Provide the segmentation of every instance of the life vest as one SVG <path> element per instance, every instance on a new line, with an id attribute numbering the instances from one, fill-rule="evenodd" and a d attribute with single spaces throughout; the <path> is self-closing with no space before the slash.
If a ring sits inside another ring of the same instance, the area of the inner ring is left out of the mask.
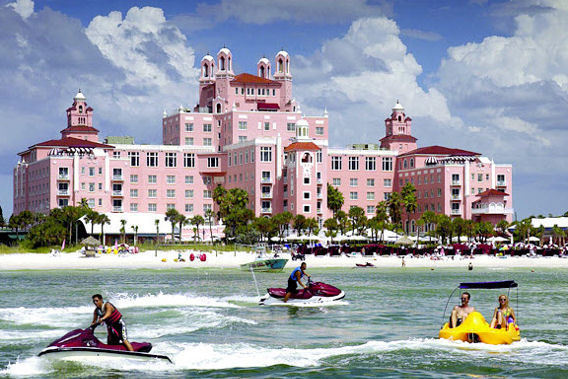
<path id="1" fill-rule="evenodd" d="M 299 271 L 301 276 L 299 277 L 301 278 L 305 277 L 304 276 L 303 272 L 301 268 L 301 266 L 300 266 L 296 268 L 292 271 L 292 272 L 290 276 L 291 279 L 297 281 L 296 272 L 298 272 Z"/>
<path id="2" fill-rule="evenodd" d="M 111 325 L 117 323 L 122 317 L 121 313 L 118 310 L 115 306 L 108 302 L 104 304 L 110 304 L 114 309 L 110 316 L 105 321 L 106 325 Z M 105 306 L 103 305 L 102 309 L 96 308 L 98 309 L 97 310 L 97 315 L 98 313 L 99 317 L 103 317 L 105 313 L 103 310 Z"/>

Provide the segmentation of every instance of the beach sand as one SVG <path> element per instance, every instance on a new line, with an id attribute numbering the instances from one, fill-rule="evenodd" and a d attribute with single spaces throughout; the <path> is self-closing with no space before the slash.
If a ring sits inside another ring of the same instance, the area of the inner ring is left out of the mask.
<path id="1" fill-rule="evenodd" d="M 238 268 L 242 264 L 251 262 L 256 258 L 254 253 L 238 251 L 234 252 L 208 252 L 206 261 L 202 262 L 197 259 L 192 262 L 188 260 L 190 253 L 201 254 L 197 251 L 189 250 L 174 250 L 162 251 L 158 250 L 156 258 L 154 251 L 148 251 L 137 254 L 118 255 L 110 254 L 98 254 L 93 258 L 83 257 L 80 252 L 60 254 L 56 256 L 45 254 L 28 253 L 24 254 L 8 254 L 0 255 L 0 270 L 41 270 L 64 269 L 110 269 L 117 268 L 140 269 L 205 268 Z M 474 267 L 509 268 L 517 267 L 530 268 L 568 268 L 568 259 L 553 257 L 540 257 L 536 258 L 520 257 L 508 257 L 476 256 L 472 259 L 464 257 L 447 257 L 437 260 L 433 260 L 429 258 L 417 258 L 405 257 L 406 268 L 452 268 L 467 267 L 471 261 Z M 385 256 L 375 257 L 358 255 L 348 257 L 306 256 L 306 261 L 309 268 L 332 267 L 355 267 L 356 263 L 363 264 L 369 262 L 377 267 L 401 267 L 402 259 L 398 257 Z M 288 260 L 286 269 L 295 267 L 299 262 Z M 185 262 L 179 262 L 175 261 L 180 253 Z M 283 253 L 281 258 L 290 258 L 289 254 Z"/>

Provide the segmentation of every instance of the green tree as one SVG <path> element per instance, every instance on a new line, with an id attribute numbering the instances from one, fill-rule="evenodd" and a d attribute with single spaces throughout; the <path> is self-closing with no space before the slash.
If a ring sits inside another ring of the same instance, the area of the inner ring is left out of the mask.
<path id="1" fill-rule="evenodd" d="M 389 217 L 388 214 L 388 205 L 386 201 L 382 201 L 377 204 L 376 209 L 376 215 L 374 218 L 377 223 L 376 225 L 380 226 L 381 232 L 381 240 L 384 240 L 384 230 L 386 229 Z"/>
<path id="2" fill-rule="evenodd" d="M 401 195 L 397 192 L 392 192 L 387 202 L 389 213 L 390 218 L 392 223 L 397 225 L 401 225 L 402 215 L 401 217 L 403 204 Z"/>
<path id="3" fill-rule="evenodd" d="M 465 220 L 460 217 L 457 217 L 452 219 L 452 231 L 456 234 L 458 243 L 461 243 L 461 237 L 465 230 L 466 226 Z"/>
<path id="4" fill-rule="evenodd" d="M 254 217 L 254 213 L 249 209 L 247 207 L 249 199 L 247 191 L 239 188 L 233 188 L 227 191 L 226 191 L 221 187 L 216 187 L 217 195 L 215 198 L 219 203 L 219 216 L 225 225 L 225 233 L 226 237 L 235 238 L 238 231 L 243 232 L 247 230 L 246 226 Z"/>
<path id="5" fill-rule="evenodd" d="M 447 238 L 451 236 L 452 230 L 452 222 L 450 217 L 444 214 L 439 214 L 438 216 L 437 214 L 436 227 L 436 233 L 440 236 L 442 244 L 444 244 L 446 239 Z"/>
<path id="6" fill-rule="evenodd" d="M 306 229 L 308 233 L 308 237 L 310 237 L 312 233 L 317 235 L 317 231 L 319 226 L 318 221 L 314 218 L 306 218 L 305 223 L 305 229 Z"/>
<path id="7" fill-rule="evenodd" d="M 339 227 L 335 218 L 330 218 L 325 220 L 323 225 L 326 230 L 325 235 L 330 238 L 330 242 L 333 243 L 333 238 L 337 236 L 337 232 L 339 228 Z"/>
<path id="8" fill-rule="evenodd" d="M 121 233 L 122 243 L 125 243 L 126 241 L 126 228 L 127 220 L 123 219 L 120 220 L 121 226 L 120 231 Z"/>
<path id="9" fill-rule="evenodd" d="M 171 226 L 171 242 L 173 243 L 175 242 L 174 237 L 174 232 L 175 224 L 178 223 L 179 218 L 180 214 L 175 208 L 170 208 L 166 211 L 165 216 L 165 221 L 166 221 L 170 222 Z"/>
<path id="10" fill-rule="evenodd" d="M 497 223 L 496 228 L 496 229 L 499 233 L 504 234 L 505 234 L 509 226 L 509 223 L 505 220 L 501 220 Z"/>
<path id="11" fill-rule="evenodd" d="M 464 232 L 466 236 L 467 234 L 468 240 L 471 240 L 475 234 L 476 227 L 474 226 L 476 225 L 475 221 L 471 220 L 465 220 L 464 225 Z"/>
<path id="12" fill-rule="evenodd" d="M 35 247 L 49 246 L 61 244 L 66 235 L 66 228 L 57 220 L 49 216 L 44 222 L 37 224 L 30 229 L 27 238 L 31 243 Z"/>
<path id="13" fill-rule="evenodd" d="M 214 221 L 215 215 L 215 214 L 211 209 L 207 209 L 205 212 L 205 219 L 207 223 L 209 226 L 210 233 L 211 243 L 214 244 L 214 242 L 212 230 L 212 225 Z"/>
<path id="14" fill-rule="evenodd" d="M 217 218 L 218 220 L 222 219 L 221 211 L 220 210 L 227 192 L 225 188 L 220 185 L 218 185 L 213 191 L 212 197 L 215 202 L 217 205 L 217 210 L 218 208 L 217 214 Z"/>
<path id="15" fill-rule="evenodd" d="M 195 215 L 195 216 L 191 218 L 191 224 L 194 225 L 195 225 L 194 236 L 194 242 L 197 242 L 197 240 L 199 233 L 199 226 L 203 224 L 204 222 L 204 218 L 200 215 Z"/>
<path id="16" fill-rule="evenodd" d="M 299 214 L 294 217 L 293 223 L 293 227 L 296 231 L 298 236 L 300 236 L 306 228 L 306 217 L 300 214 Z"/>
<path id="17" fill-rule="evenodd" d="M 553 239 L 557 245 L 563 246 L 564 244 L 565 233 L 563 229 L 561 228 L 556 224 L 555 223 L 551 230 Z"/>
<path id="18" fill-rule="evenodd" d="M 354 206 L 349 209 L 348 215 L 351 222 L 351 227 L 354 234 L 357 230 L 357 234 L 361 234 L 364 230 L 366 225 L 367 218 L 365 212 L 362 208 L 357 206 Z"/>
<path id="19" fill-rule="evenodd" d="M 334 218 L 336 214 L 341 209 L 344 203 L 344 198 L 342 193 L 337 189 L 328 183 L 327 186 L 327 207 L 333 212 Z"/>
<path id="20" fill-rule="evenodd" d="M 0 208 L 0 227 L 5 227 L 6 223 L 3 215 L 3 211 L 1 205 Z"/>
<path id="21" fill-rule="evenodd" d="M 252 225 L 254 229 L 258 232 L 260 236 L 260 240 L 263 241 L 265 236 L 267 239 L 269 235 L 274 229 L 274 225 L 268 217 L 259 217 L 254 219 Z"/>
<path id="22" fill-rule="evenodd" d="M 350 222 L 348 216 L 344 211 L 341 210 L 336 213 L 336 218 L 339 229 L 341 233 L 341 234 L 345 235 L 346 231 L 350 228 Z"/>
<path id="23" fill-rule="evenodd" d="M 134 245 L 136 246 L 138 241 L 137 239 L 139 226 L 137 225 L 132 225 L 131 228 L 133 230 L 134 234 Z"/>
<path id="24" fill-rule="evenodd" d="M 97 221 L 99 221 L 97 223 L 101 225 L 101 235 L 100 237 L 103 244 L 104 246 L 105 242 L 104 225 L 108 225 L 110 224 L 110 220 L 108 216 L 105 214 L 100 214 Z"/>
<path id="25" fill-rule="evenodd" d="M 413 184 L 409 182 L 405 184 L 401 191 L 401 197 L 402 207 L 404 208 L 406 215 L 406 222 L 403 228 L 408 235 L 409 229 L 409 223 L 411 214 L 415 213 L 417 207 L 416 190 Z"/>
<path id="26" fill-rule="evenodd" d="M 484 242 L 486 241 L 488 237 L 490 237 L 493 233 L 494 228 L 492 223 L 490 222 L 480 222 L 476 224 L 476 233 L 479 238 Z"/>
<path id="27" fill-rule="evenodd" d="M 272 217 L 272 221 L 277 231 L 280 242 L 282 242 L 284 235 L 288 229 L 291 222 L 292 222 L 293 216 L 291 213 L 286 211 L 286 212 L 281 213 L 277 214 Z"/>
<path id="28" fill-rule="evenodd" d="M 91 225 L 91 233 L 89 234 L 93 235 L 94 233 L 94 225 L 96 224 L 100 214 L 98 212 L 91 210 L 89 210 L 84 217 L 85 224 L 86 223 L 90 223 Z"/>
<path id="29" fill-rule="evenodd" d="M 429 230 L 428 231 L 428 235 L 430 236 L 434 233 L 436 233 L 436 226 L 438 219 L 437 215 L 435 212 L 431 211 L 427 211 L 423 212 L 420 218 L 424 223 L 425 229 Z"/>
<path id="30" fill-rule="evenodd" d="M 182 232 L 183 226 L 187 224 L 189 221 L 189 219 L 184 215 L 180 213 L 177 218 L 176 220 L 179 226 L 179 240 L 181 244 L 182 238 Z"/>

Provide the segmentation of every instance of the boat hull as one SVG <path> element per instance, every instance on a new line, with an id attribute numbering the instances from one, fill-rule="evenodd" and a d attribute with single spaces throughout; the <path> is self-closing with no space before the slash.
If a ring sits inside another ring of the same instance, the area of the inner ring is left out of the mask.
<path id="1" fill-rule="evenodd" d="M 266 306 L 320 306 L 329 305 L 343 299 L 345 295 L 344 291 L 341 291 L 338 295 L 329 297 L 314 296 L 310 298 L 306 299 L 302 299 L 290 298 L 287 302 L 283 302 L 282 298 L 277 298 L 273 297 L 268 294 L 260 298 L 259 305 Z"/>
<path id="2" fill-rule="evenodd" d="M 472 312 L 464 321 L 462 324 L 454 328 L 450 328 L 447 322 L 439 332 L 439 338 L 454 340 L 458 340 L 466 342 L 472 342 L 472 340 L 494 345 L 507 344 L 520 340 L 520 332 L 517 325 L 511 325 L 506 329 L 497 329 L 491 328 L 482 315 L 478 312 Z"/>
<path id="3" fill-rule="evenodd" d="M 124 360 L 144 362 L 163 362 L 172 363 L 169 357 L 162 355 L 140 352 L 134 352 L 119 350 L 112 350 L 90 347 L 48 347 L 40 352 L 37 356 L 42 356 L 52 360 L 62 360 L 83 363 L 118 362 L 123 362 Z"/>
<path id="4" fill-rule="evenodd" d="M 286 265 L 288 259 L 280 258 L 272 258 L 268 259 L 259 260 L 241 265 L 241 270 L 245 271 L 266 272 L 281 272 Z"/>

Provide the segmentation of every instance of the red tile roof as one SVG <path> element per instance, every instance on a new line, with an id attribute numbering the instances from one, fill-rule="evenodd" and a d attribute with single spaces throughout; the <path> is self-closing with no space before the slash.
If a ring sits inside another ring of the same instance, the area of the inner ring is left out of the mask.
<path id="1" fill-rule="evenodd" d="M 417 140 L 418 139 L 410 135 L 390 135 L 392 136 L 387 136 L 380 139 L 380 142 L 390 140 L 388 141 L 407 142 L 416 142 Z"/>
<path id="2" fill-rule="evenodd" d="M 321 149 L 321 148 L 312 142 L 295 142 L 284 148 L 285 153 L 286 152 L 296 150 L 309 150 L 316 151 Z"/>
<path id="3" fill-rule="evenodd" d="M 400 155 L 400 156 L 415 155 L 436 155 L 457 156 L 478 156 L 482 154 L 469 151 L 458 149 L 444 147 L 435 145 L 436 146 L 430 146 L 416 149 Z"/>
<path id="4" fill-rule="evenodd" d="M 241 83 L 262 84 L 271 84 L 280 86 L 282 84 L 279 82 L 275 81 L 246 73 L 243 73 L 236 76 L 235 77 L 231 82 L 232 83 Z"/>
<path id="5" fill-rule="evenodd" d="M 60 132 L 99 132 L 99 130 L 93 127 L 86 126 L 80 125 L 76 125 L 78 126 L 72 126 L 65 129 Z"/>
<path id="6" fill-rule="evenodd" d="M 56 139 L 50 140 L 43 142 L 30 146 L 30 148 L 37 147 L 72 147 L 95 148 L 113 148 L 113 146 L 94 142 L 89 141 L 70 137 L 66 137 L 68 138 Z"/>
<path id="7" fill-rule="evenodd" d="M 498 196 L 508 196 L 510 195 L 506 193 L 495 189 L 489 189 L 477 195 L 479 197 Z"/>

